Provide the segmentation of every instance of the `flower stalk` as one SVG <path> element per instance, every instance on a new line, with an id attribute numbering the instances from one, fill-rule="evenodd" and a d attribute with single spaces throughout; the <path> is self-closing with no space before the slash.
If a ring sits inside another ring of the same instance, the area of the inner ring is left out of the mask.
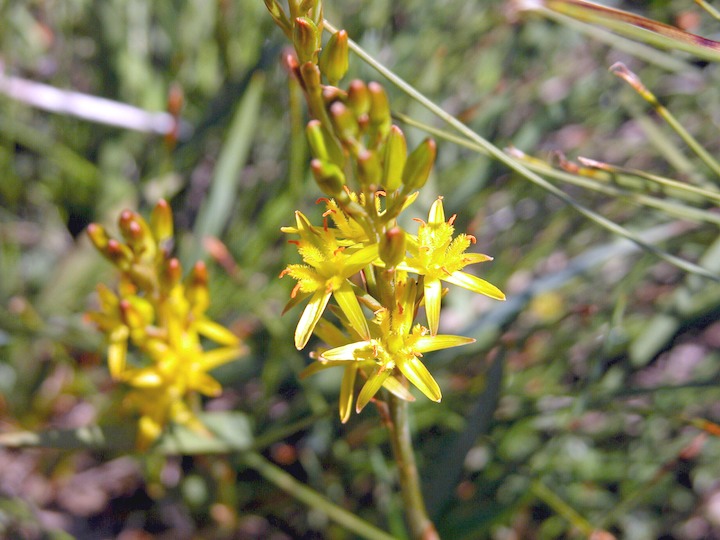
<path id="1" fill-rule="evenodd" d="M 408 402 L 392 396 L 389 401 L 389 423 L 388 427 L 394 456 L 398 471 L 398 476 L 407 519 L 413 538 L 424 540 L 436 540 L 440 538 L 432 522 L 427 514 L 414 454 L 408 416 Z"/>

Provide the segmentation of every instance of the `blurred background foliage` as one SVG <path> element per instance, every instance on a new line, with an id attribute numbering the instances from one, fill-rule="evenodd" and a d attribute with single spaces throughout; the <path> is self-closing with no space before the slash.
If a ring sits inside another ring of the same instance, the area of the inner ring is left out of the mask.
<path id="1" fill-rule="evenodd" d="M 308 180 L 302 97 L 279 63 L 286 41 L 259 0 L 0 2 L 0 58 L 6 74 L 123 102 L 152 111 L 165 111 L 169 95 L 184 95 L 183 131 L 175 146 L 164 138 L 41 111 L 0 95 L 0 414 L 3 432 L 118 424 L 122 391 L 111 383 L 104 364 L 103 340 L 81 317 L 92 303 L 95 283 L 113 281 L 112 267 L 98 256 L 82 233 L 91 220 L 112 226 L 123 207 L 147 213 L 160 196 L 172 202 L 179 237 L 178 252 L 186 266 L 201 257 L 209 260 L 213 303 L 208 314 L 247 339 L 252 354 L 215 372 L 227 391 L 205 405 L 210 411 L 243 411 L 268 458 L 326 497 L 397 537 L 405 536 L 385 431 L 371 408 L 341 427 L 335 413 L 338 374 L 330 372 L 301 383 L 297 376 L 308 360 L 291 343 L 297 313 L 279 316 L 293 283 L 275 278 L 292 257 L 278 228 L 291 223 L 294 208 L 317 217 L 319 190 Z M 488 157 L 440 140 L 438 167 L 413 211 L 421 217 L 438 194 L 444 195 L 446 212 L 458 214 L 457 227 L 478 237 L 477 250 L 494 256 L 482 276 L 502 287 L 510 300 L 501 306 L 456 288 L 446 299 L 445 331 L 477 337 L 478 344 L 458 354 L 435 353 L 428 364 L 446 396 L 441 405 L 419 400 L 412 407 L 417 452 L 430 511 L 443 538 L 587 538 L 597 528 L 627 539 L 710 538 L 720 535 L 719 387 L 720 285 L 688 274 L 602 229 L 538 187 Z M 622 47 L 590 37 L 578 27 L 517 10 L 512 1 L 339 1 L 326 3 L 326 17 L 404 79 L 501 148 L 510 145 L 553 166 L 581 157 L 715 187 L 715 179 L 630 88 L 607 71 L 618 60 L 630 67 L 713 156 L 719 150 L 720 92 L 718 65 L 679 53 L 642 54 L 640 46 Z M 5 537 L 92 538 L 350 538 L 351 534 L 262 479 L 232 455 L 130 456 L 119 450 L 7 449 L 0 450 L 0 530 Z M 637 204 L 636 193 L 672 200 L 642 182 L 629 192 L 608 194 L 559 183 L 575 199 L 674 254 L 720 272 L 717 222 L 686 218 Z M 710 37 L 718 37 L 718 23 L 689 1 L 617 2 L 613 5 Z M 388 85 L 393 110 L 438 128 L 443 126 L 415 102 Z M 378 79 L 373 69 L 353 58 L 350 78 Z M 414 147 L 426 134 L 401 123 Z M 702 198 L 696 206 L 710 210 L 717 204 Z"/>

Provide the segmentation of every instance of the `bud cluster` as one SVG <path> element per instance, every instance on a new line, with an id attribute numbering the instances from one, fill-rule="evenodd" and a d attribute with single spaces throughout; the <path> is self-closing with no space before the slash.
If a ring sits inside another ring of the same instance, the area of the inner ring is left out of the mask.
<path id="1" fill-rule="evenodd" d="M 155 441 L 169 422 L 183 424 L 199 431 L 205 431 L 188 401 L 194 395 L 216 396 L 222 391 L 221 386 L 207 371 L 235 359 L 245 351 L 238 337 L 224 327 L 208 319 L 205 314 L 210 302 L 207 270 L 203 262 L 198 262 L 184 280 L 179 259 L 169 256 L 173 241 L 173 224 L 171 208 L 166 201 L 160 200 L 155 207 L 149 223 L 136 213 L 126 209 L 121 214 L 117 224 L 124 241 L 112 238 L 103 226 L 94 223 L 88 226 L 87 232 L 93 244 L 121 273 L 117 293 L 102 284 L 98 285 L 99 310 L 86 315 L 105 334 L 108 341 L 108 365 L 111 377 L 131 387 L 125 402 L 140 414 L 137 446 L 145 448 Z M 136 363 L 129 360 L 129 348 L 142 352 L 142 359 Z M 202 337 L 217 343 L 218 347 L 204 351 L 201 342 Z"/>
<path id="2" fill-rule="evenodd" d="M 303 90 L 311 118 L 306 130 L 313 158 L 310 167 L 318 187 L 326 194 L 323 226 L 315 226 L 301 213 L 296 211 L 296 226 L 283 228 L 284 232 L 299 236 L 295 243 L 304 264 L 291 264 L 281 273 L 298 280 L 286 310 L 308 299 L 295 332 L 295 346 L 304 349 L 313 333 L 327 344 L 310 354 L 316 361 L 305 370 L 305 375 L 338 365 L 345 368 L 340 395 L 340 415 L 342 422 L 348 421 L 354 400 L 356 412 L 377 397 L 381 387 L 403 400 L 415 400 L 408 388 L 408 381 L 433 401 L 441 400 L 439 385 L 421 361 L 422 353 L 472 343 L 472 338 L 438 334 L 443 281 L 504 301 L 504 294 L 492 284 L 461 270 L 467 265 L 492 259 L 486 255 L 465 252 L 476 239 L 466 234 L 454 235 L 454 216 L 446 221 L 441 197 L 433 205 L 427 222 L 421 222 L 415 234 L 400 228 L 397 218 L 414 200 L 430 176 L 436 157 L 436 143 L 428 138 L 410 152 L 401 128 L 393 124 L 387 91 L 378 83 L 354 80 L 344 89 L 337 86 L 348 70 L 349 39 L 345 30 L 336 31 L 322 48 L 322 4 L 320 0 L 289 0 L 289 16 L 276 0 L 264 0 L 273 18 L 293 42 L 295 54 L 288 54 L 284 62 Z M 418 309 L 424 305 L 428 325 L 416 323 Z M 356 379 L 364 380 L 355 400 Z M 332 296 L 338 306 L 326 309 Z"/>

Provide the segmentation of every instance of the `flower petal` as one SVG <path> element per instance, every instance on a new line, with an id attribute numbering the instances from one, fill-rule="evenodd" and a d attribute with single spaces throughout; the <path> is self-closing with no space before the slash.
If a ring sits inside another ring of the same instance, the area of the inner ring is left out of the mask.
<path id="1" fill-rule="evenodd" d="M 436 278 L 429 278 L 426 276 L 424 288 L 425 298 L 425 307 L 430 331 L 432 335 L 437 334 L 439 323 L 441 306 L 442 288 L 440 280 Z"/>
<path id="2" fill-rule="evenodd" d="M 320 290 L 313 294 L 310 301 L 304 310 L 296 329 L 295 336 L 295 345 L 298 350 L 303 349 L 307 343 L 317 323 L 320 319 L 330 298 L 331 293 Z"/>
<path id="3" fill-rule="evenodd" d="M 357 360 L 355 353 L 358 351 L 371 346 L 369 341 L 361 341 L 345 345 L 331 349 L 322 353 L 320 359 L 322 361 L 353 361 Z"/>
<path id="4" fill-rule="evenodd" d="M 457 271 L 441 279 L 472 291 L 499 300 L 506 300 L 505 294 L 501 291 L 497 287 L 486 281 L 473 275 L 461 271 Z"/>
<path id="5" fill-rule="evenodd" d="M 493 257 L 480 253 L 464 253 L 462 256 L 462 261 L 464 265 L 474 264 L 493 260 Z"/>
<path id="6" fill-rule="evenodd" d="M 385 380 L 382 386 L 399 398 L 410 402 L 415 401 L 415 398 L 401 381 L 400 381 L 395 377 L 390 377 Z"/>
<path id="7" fill-rule="evenodd" d="M 244 346 L 239 346 L 237 347 L 219 347 L 202 353 L 201 360 L 202 369 L 205 371 L 211 370 L 219 366 L 234 360 L 248 351 Z"/>
<path id="8" fill-rule="evenodd" d="M 370 333 L 366 317 L 365 316 L 349 281 L 344 280 L 341 286 L 332 292 L 339 306 L 347 318 L 350 325 L 360 336 L 366 340 L 370 338 Z"/>
<path id="9" fill-rule="evenodd" d="M 379 258 L 379 248 L 378 244 L 371 244 L 373 245 L 366 246 L 353 253 L 345 259 L 343 275 L 347 277 L 351 276 L 372 263 L 374 260 Z"/>
<path id="10" fill-rule="evenodd" d="M 346 423 L 351 415 L 357 369 L 357 365 L 353 364 L 348 364 L 344 372 L 342 380 L 339 402 L 339 412 L 341 423 Z"/>
<path id="11" fill-rule="evenodd" d="M 475 342 L 475 339 L 467 337 L 452 335 L 436 335 L 434 336 L 427 336 L 421 337 L 415 342 L 414 349 L 416 351 L 422 353 L 445 349 L 468 344 Z"/>
<path id="12" fill-rule="evenodd" d="M 114 379 L 119 378 L 125 369 L 127 357 L 127 341 L 123 340 L 124 341 L 110 342 L 108 350 L 108 365 L 111 376 Z"/>
<path id="13" fill-rule="evenodd" d="M 299 377 L 300 379 L 304 379 L 309 376 L 329 368 L 342 366 L 345 367 L 349 365 L 347 361 L 334 360 L 332 361 L 316 361 L 307 366 L 300 372 Z"/>
<path id="14" fill-rule="evenodd" d="M 227 328 L 209 319 L 203 317 L 195 320 L 195 328 L 198 333 L 220 344 L 231 346 L 238 345 L 240 341 L 238 337 Z"/>
<path id="15" fill-rule="evenodd" d="M 406 358 L 398 362 L 397 366 L 403 374 L 407 377 L 409 381 L 419 389 L 430 399 L 439 403 L 442 397 L 440 389 L 437 383 L 425 366 L 416 356 L 411 358 Z"/>
<path id="16" fill-rule="evenodd" d="M 445 223 L 445 217 L 444 210 L 441 196 L 432 204 L 429 214 L 428 223 L 431 224 L 436 224 Z"/>
<path id="17" fill-rule="evenodd" d="M 358 395 L 356 406 L 356 412 L 360 413 L 364 407 L 368 404 L 382 386 L 386 380 L 391 374 L 393 370 L 384 370 L 379 367 L 368 379 Z"/>

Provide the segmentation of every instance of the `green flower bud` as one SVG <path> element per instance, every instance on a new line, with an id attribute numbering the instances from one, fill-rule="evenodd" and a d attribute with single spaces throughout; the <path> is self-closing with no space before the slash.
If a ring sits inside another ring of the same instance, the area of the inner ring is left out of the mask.
<path id="1" fill-rule="evenodd" d="M 332 35 L 325 47 L 320 54 L 319 63 L 320 70 L 327 78 L 331 85 L 336 85 L 345 75 L 348 69 L 349 61 L 348 33 L 344 30 L 340 30 Z"/>
<path id="2" fill-rule="evenodd" d="M 382 184 L 389 193 L 396 191 L 401 185 L 403 172 L 407 158 L 407 144 L 404 134 L 398 126 L 392 125 L 385 144 L 384 162 Z"/>
<path id="3" fill-rule="evenodd" d="M 264 0 L 266 6 L 276 24 L 280 27 L 287 36 L 290 37 L 292 32 L 290 22 L 280 4 L 275 0 Z"/>
<path id="4" fill-rule="evenodd" d="M 393 227 L 385 232 L 380 241 L 379 250 L 379 254 L 387 268 L 392 268 L 398 265 L 404 260 L 406 252 L 406 240 L 404 231 L 398 227 Z"/>
<path id="5" fill-rule="evenodd" d="M 435 161 L 436 155 L 436 144 L 433 139 L 427 138 L 409 155 L 403 171 L 402 180 L 405 192 L 420 189 L 427 181 Z"/>
<path id="6" fill-rule="evenodd" d="M 296 17 L 293 29 L 293 42 L 300 62 L 317 62 L 317 53 L 320 48 L 321 43 L 319 30 L 313 21 L 306 17 Z"/>
<path id="7" fill-rule="evenodd" d="M 387 94 L 382 86 L 376 82 L 370 82 L 367 87 L 370 95 L 371 105 L 370 104 L 369 115 L 371 124 L 378 126 L 386 125 L 389 127 L 391 120 L 391 113 Z"/>
<path id="8" fill-rule="evenodd" d="M 375 151 L 364 150 L 359 153 L 357 158 L 358 168 L 358 174 L 360 182 L 363 186 L 377 185 L 381 182 L 382 171 L 378 157 Z"/>
<path id="9" fill-rule="evenodd" d="M 358 136 L 359 128 L 357 121 L 350 109 L 340 102 L 334 102 L 330 108 L 330 116 L 337 134 L 342 142 L 348 144 L 353 144 Z"/>
<path id="10" fill-rule="evenodd" d="M 331 162 L 341 168 L 344 164 L 344 155 L 341 146 L 335 137 L 317 120 L 312 120 L 307 124 L 306 132 L 313 157 L 327 162 Z"/>
<path id="11" fill-rule="evenodd" d="M 313 175 L 318 185 L 323 192 L 332 197 L 336 197 L 341 193 L 346 181 L 344 173 L 338 166 L 333 163 L 317 159 L 313 159 L 310 164 Z"/>
<path id="12" fill-rule="evenodd" d="M 363 81 L 355 79 L 351 82 L 348 89 L 347 101 L 349 106 L 353 111 L 356 117 L 358 118 L 369 113 L 371 105 L 371 97 L 368 88 Z"/>

